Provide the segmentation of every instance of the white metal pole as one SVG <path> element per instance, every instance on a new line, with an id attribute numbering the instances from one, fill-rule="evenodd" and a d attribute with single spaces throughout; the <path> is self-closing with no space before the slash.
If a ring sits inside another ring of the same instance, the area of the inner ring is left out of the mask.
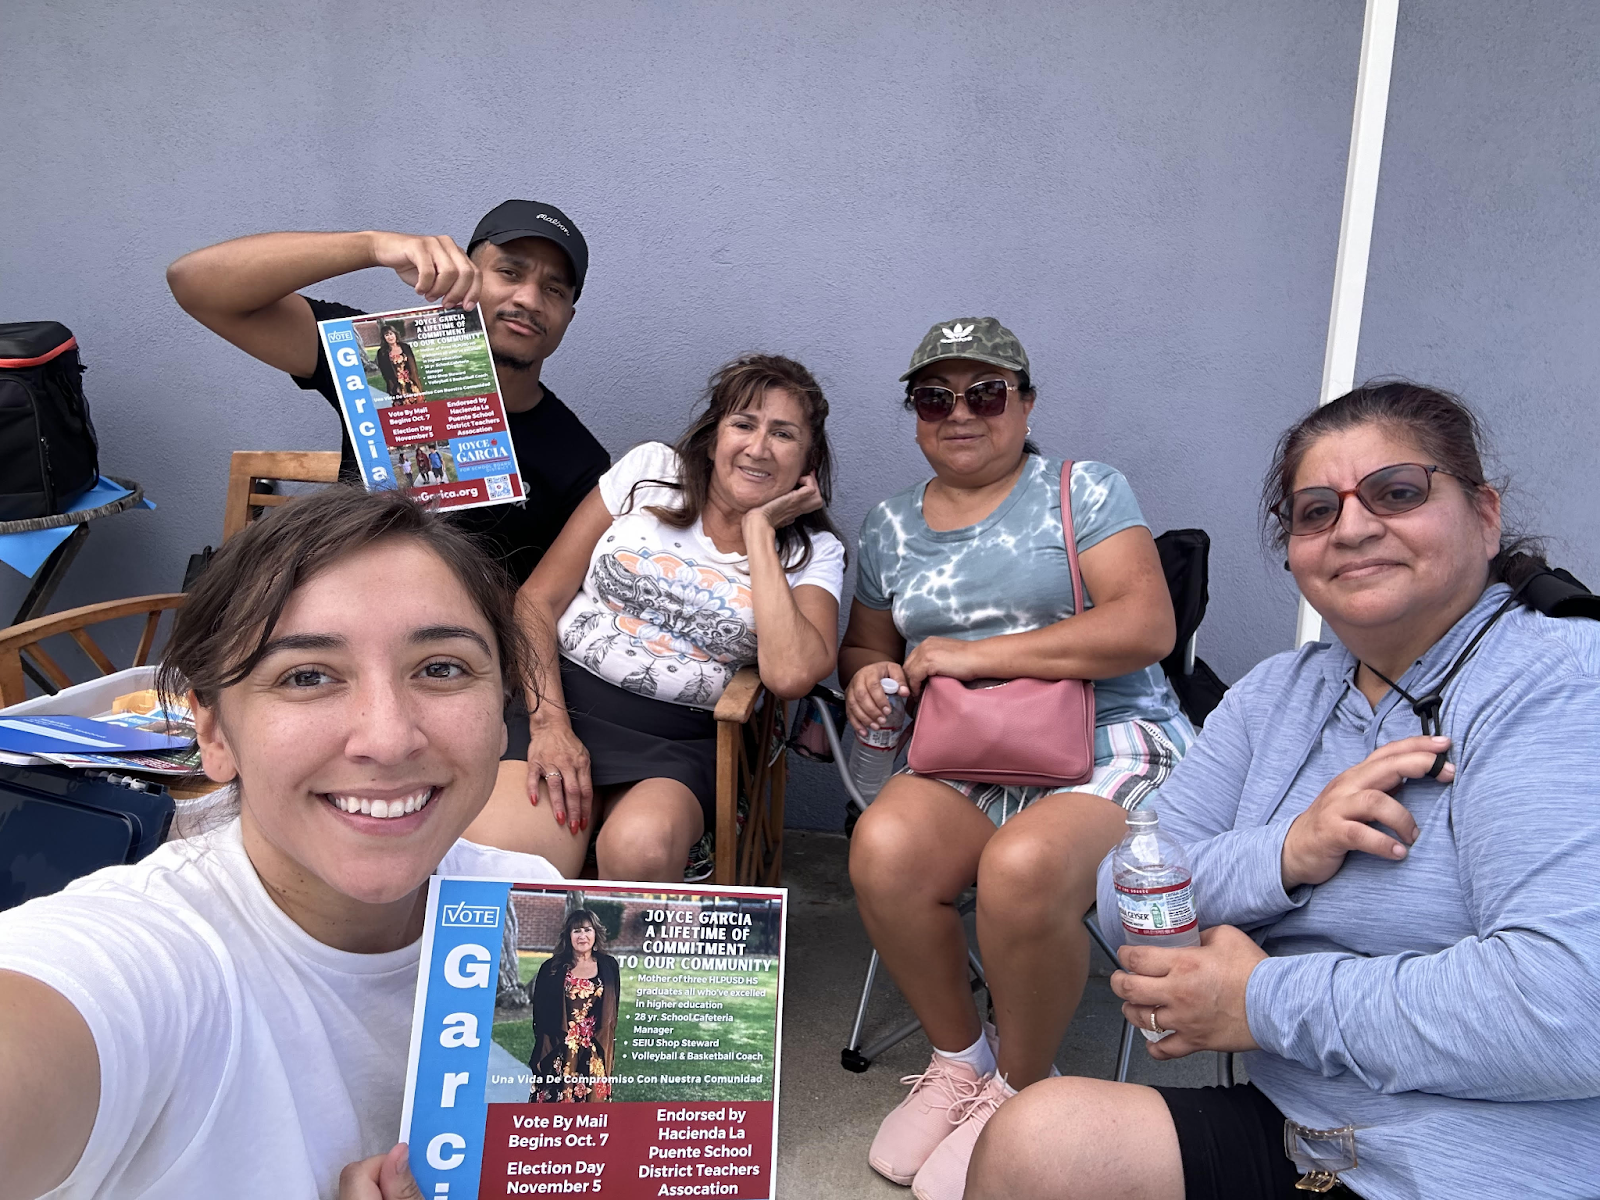
<path id="1" fill-rule="evenodd" d="M 1319 400 L 1319 407 L 1352 389 L 1353 385 L 1386 120 L 1399 0 L 1367 0 L 1330 316 Z M 1298 604 L 1296 645 L 1321 639 L 1322 620 L 1302 597 Z"/>

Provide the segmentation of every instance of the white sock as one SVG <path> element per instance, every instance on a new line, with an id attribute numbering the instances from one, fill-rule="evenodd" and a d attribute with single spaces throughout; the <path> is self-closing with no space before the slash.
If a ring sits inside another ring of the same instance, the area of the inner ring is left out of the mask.
<path id="1" fill-rule="evenodd" d="M 981 1032 L 975 1043 L 964 1050 L 957 1052 L 948 1052 L 935 1048 L 933 1053 L 950 1061 L 963 1063 L 973 1069 L 978 1076 L 983 1077 L 995 1071 L 997 1067 L 996 1060 L 985 1036 Z"/>

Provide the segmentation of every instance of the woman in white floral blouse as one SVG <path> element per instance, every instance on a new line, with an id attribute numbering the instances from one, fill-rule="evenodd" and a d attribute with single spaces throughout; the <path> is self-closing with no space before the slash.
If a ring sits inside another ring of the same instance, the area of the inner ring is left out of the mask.
<path id="1" fill-rule="evenodd" d="M 710 380 L 706 408 L 674 446 L 648 441 L 627 454 L 601 478 L 519 593 L 519 617 L 539 653 L 534 693 L 544 698 L 529 716 L 527 755 L 504 760 L 494 796 L 467 836 L 488 844 L 544 854 L 569 876 L 579 873 L 592 833 L 601 878 L 678 881 L 697 843 L 691 878 L 709 872 L 709 838 L 715 801 L 715 704 L 741 666 L 756 664 L 764 684 L 780 697 L 799 697 L 832 671 L 845 553 L 825 510 L 831 493 L 831 458 L 824 427 L 829 405 L 816 381 L 801 364 L 778 356 L 748 355 L 723 366 Z"/>

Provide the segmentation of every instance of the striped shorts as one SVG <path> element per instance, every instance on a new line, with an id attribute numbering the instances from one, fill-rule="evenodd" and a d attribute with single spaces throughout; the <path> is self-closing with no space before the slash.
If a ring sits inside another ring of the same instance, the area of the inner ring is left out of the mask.
<path id="1" fill-rule="evenodd" d="M 1139 719 L 1095 727 L 1095 768 L 1090 780 L 1072 787 L 1016 786 L 949 779 L 939 779 L 968 798 L 998 827 L 1044 796 L 1067 792 L 1090 793 L 1110 799 L 1130 811 L 1146 802 L 1160 787 L 1195 740 L 1195 731 L 1181 712 L 1169 720 L 1158 722 Z M 916 774 L 908 768 L 900 773 Z"/>

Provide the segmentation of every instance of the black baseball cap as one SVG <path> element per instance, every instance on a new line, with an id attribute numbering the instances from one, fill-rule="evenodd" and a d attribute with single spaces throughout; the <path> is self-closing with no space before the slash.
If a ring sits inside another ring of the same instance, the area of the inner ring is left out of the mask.
<path id="1" fill-rule="evenodd" d="M 585 239 L 574 223 L 559 209 L 552 205 L 527 200 L 511 199 L 500 204 L 483 217 L 473 231 L 467 250 L 469 254 L 484 240 L 499 245 L 524 237 L 542 238 L 558 245 L 567 255 L 572 266 L 574 286 L 573 299 L 575 303 L 582 291 L 588 263 L 588 249 Z"/>

